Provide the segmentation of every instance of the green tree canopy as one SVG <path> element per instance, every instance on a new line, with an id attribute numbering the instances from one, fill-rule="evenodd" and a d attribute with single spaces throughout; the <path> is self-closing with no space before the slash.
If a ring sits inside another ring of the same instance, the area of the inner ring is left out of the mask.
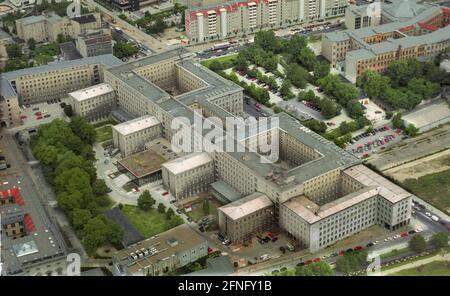
<path id="1" fill-rule="evenodd" d="M 144 190 L 138 198 L 137 204 L 139 208 L 145 211 L 146 211 L 150 210 L 155 203 L 155 201 L 148 190 Z"/>
<path id="2" fill-rule="evenodd" d="M 409 242 L 409 246 L 411 250 L 415 251 L 416 253 L 420 253 L 425 251 L 426 249 L 426 244 L 427 246 L 425 239 L 422 235 L 418 234 L 417 234 L 413 236 L 413 237 Z"/>

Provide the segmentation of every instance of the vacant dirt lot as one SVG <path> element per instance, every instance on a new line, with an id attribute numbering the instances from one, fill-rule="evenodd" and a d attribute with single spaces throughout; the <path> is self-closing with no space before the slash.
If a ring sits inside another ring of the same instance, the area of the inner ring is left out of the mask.
<path id="1" fill-rule="evenodd" d="M 423 176 L 430 174 L 439 172 L 450 169 L 450 149 L 434 154 L 427 157 L 416 160 L 384 171 L 385 174 L 390 176 L 402 182 L 406 179 L 411 178 L 416 179 Z"/>

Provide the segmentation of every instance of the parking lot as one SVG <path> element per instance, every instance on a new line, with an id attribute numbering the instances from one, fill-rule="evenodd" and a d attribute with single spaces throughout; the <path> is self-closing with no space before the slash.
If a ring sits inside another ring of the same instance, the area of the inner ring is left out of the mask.
<path id="1" fill-rule="evenodd" d="M 63 108 L 64 104 L 67 104 L 68 98 L 63 99 L 57 99 L 46 102 L 29 105 L 22 106 L 21 112 L 22 128 L 28 128 L 35 127 L 42 124 L 51 122 L 54 118 L 64 118 L 65 116 Z"/>
<path id="2" fill-rule="evenodd" d="M 369 133 L 365 132 L 353 137 L 350 143 L 347 143 L 346 150 L 361 158 L 364 157 L 368 157 L 371 153 L 375 153 L 379 151 L 383 150 L 392 145 L 399 142 L 406 137 L 400 129 L 394 129 L 391 125 L 386 125 L 379 128 L 375 128 L 373 132 Z"/>

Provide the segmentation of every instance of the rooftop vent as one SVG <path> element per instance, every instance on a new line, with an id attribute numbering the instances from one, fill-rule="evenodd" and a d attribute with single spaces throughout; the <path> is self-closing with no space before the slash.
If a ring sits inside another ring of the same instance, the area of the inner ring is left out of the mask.
<path id="1" fill-rule="evenodd" d="M 177 242 L 176 238 L 173 237 L 167 240 L 167 244 L 172 247 L 173 247 L 177 245 L 178 245 L 178 240 Z"/>

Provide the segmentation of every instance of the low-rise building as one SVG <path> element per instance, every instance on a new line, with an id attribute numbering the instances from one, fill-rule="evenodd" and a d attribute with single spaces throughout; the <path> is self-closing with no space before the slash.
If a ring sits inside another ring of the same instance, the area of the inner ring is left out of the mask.
<path id="1" fill-rule="evenodd" d="M 99 13 L 93 13 L 80 16 L 71 19 L 67 17 L 62 17 L 53 12 L 48 14 L 44 14 L 37 16 L 29 16 L 16 20 L 16 28 L 18 37 L 26 41 L 33 39 L 37 42 L 53 42 L 57 41 L 58 35 L 68 36 L 72 38 L 75 38 L 80 35 L 88 32 L 88 30 L 93 30 L 101 28 L 101 17 Z"/>
<path id="2" fill-rule="evenodd" d="M 109 116 L 111 112 L 116 106 L 116 96 L 114 91 L 110 85 L 103 83 L 96 85 L 73 92 L 69 93 L 70 103 L 75 114 L 84 118 L 89 121 L 93 122 L 103 120 Z"/>
<path id="3" fill-rule="evenodd" d="M 101 29 L 99 30 L 92 30 L 83 35 L 78 36 L 76 40 L 76 46 L 78 50 L 83 57 L 87 57 L 108 54 L 112 54 L 113 52 L 111 32 L 107 29 Z"/>
<path id="4" fill-rule="evenodd" d="M 186 155 L 168 162 L 162 165 L 162 175 L 163 183 L 177 200 L 192 196 L 199 193 L 209 191 L 209 185 L 214 182 L 214 163 L 212 158 L 205 152 L 200 153 L 195 153 Z"/>
<path id="5" fill-rule="evenodd" d="M 242 242 L 258 232 L 264 231 L 270 228 L 275 221 L 274 216 L 274 204 L 264 193 L 256 192 L 245 197 L 221 207 L 218 209 L 219 221 L 219 226 L 222 234 L 228 238 L 233 242 Z"/>
<path id="6" fill-rule="evenodd" d="M 113 145 L 120 150 L 122 157 L 126 157 L 130 155 L 144 150 L 146 143 L 161 136 L 161 124 L 154 116 L 147 115 L 113 126 Z"/>
<path id="7" fill-rule="evenodd" d="M 187 225 L 183 224 L 167 231 L 137 243 L 115 253 L 113 258 L 118 270 L 124 275 L 149 275 L 153 276 L 166 274 L 171 271 L 178 269 L 203 257 L 208 254 L 208 246 L 207 241 Z"/>

